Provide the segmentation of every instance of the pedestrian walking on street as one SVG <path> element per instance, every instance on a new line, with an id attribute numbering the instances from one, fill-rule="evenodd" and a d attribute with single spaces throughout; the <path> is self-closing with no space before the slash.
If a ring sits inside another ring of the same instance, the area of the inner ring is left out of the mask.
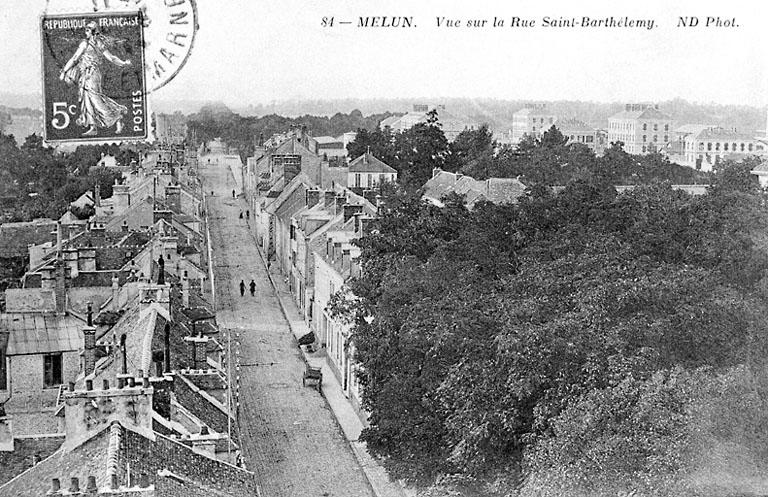
<path id="1" fill-rule="evenodd" d="M 246 286 L 243 280 L 241 280 L 239 285 L 241 297 L 244 296 Z"/>
<path id="2" fill-rule="evenodd" d="M 233 188 L 232 193 L 232 197 L 235 198 L 236 194 L 235 196 L 235 191 Z"/>
<path id="3" fill-rule="evenodd" d="M 249 285 L 250 291 L 251 296 L 254 296 L 255 294 L 256 285 L 253 279 L 250 283 Z"/>
<path id="4" fill-rule="evenodd" d="M 239 215 L 239 219 L 243 219 L 243 215 L 242 210 Z"/>
<path id="5" fill-rule="evenodd" d="M 246 210 L 246 218 L 248 221 L 250 217 L 249 214 L 249 210 Z"/>

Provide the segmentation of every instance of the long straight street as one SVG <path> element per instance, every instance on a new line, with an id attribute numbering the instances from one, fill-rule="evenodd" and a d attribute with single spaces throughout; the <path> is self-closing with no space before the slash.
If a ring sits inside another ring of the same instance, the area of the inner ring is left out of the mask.
<path id="1" fill-rule="evenodd" d="M 239 420 L 241 448 L 247 469 L 256 473 L 262 497 L 291 496 L 371 496 L 373 492 L 359 464 L 322 396 L 314 389 L 301 386 L 305 364 L 268 278 L 266 269 L 245 223 L 239 216 L 245 205 L 241 199 L 231 197 L 235 184 L 228 168 L 200 160 L 205 194 L 215 193 L 208 202 L 216 291 L 217 318 L 222 330 L 221 341 L 226 345 L 226 330 L 232 330 L 232 350 L 240 365 L 240 403 Z M 239 284 L 242 279 L 247 286 L 252 279 L 257 286 L 253 297 L 246 288 L 245 296 L 240 296 Z"/>

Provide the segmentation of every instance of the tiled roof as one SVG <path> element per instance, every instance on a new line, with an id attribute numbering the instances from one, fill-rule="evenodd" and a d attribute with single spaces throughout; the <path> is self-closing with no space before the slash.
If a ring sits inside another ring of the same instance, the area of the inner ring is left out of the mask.
<path id="1" fill-rule="evenodd" d="M 424 185 L 425 197 L 439 204 L 442 198 L 449 193 L 455 193 L 466 196 L 466 205 L 470 208 L 477 202 L 483 199 L 493 203 L 513 203 L 525 193 L 526 186 L 516 178 L 493 178 L 483 181 L 476 180 L 469 176 L 438 170 L 428 182 Z"/>
<path id="2" fill-rule="evenodd" d="M 0 332 L 8 332 L 7 355 L 19 355 L 69 351 L 75 351 L 81 349 L 83 342 L 82 328 L 85 324 L 78 319 L 69 315 L 62 316 L 34 314 L 11 313 L 0 315 Z"/>
<path id="3" fill-rule="evenodd" d="M 33 455 L 39 457 L 39 460 L 45 459 L 58 449 L 64 441 L 64 437 L 46 437 L 36 438 L 24 438 L 15 440 L 15 446 L 13 452 L 0 452 L 0 468 L 4 469 L 0 472 L 0 486 L 31 467 Z"/>
<path id="4" fill-rule="evenodd" d="M 39 219 L 31 222 L 11 223 L 5 223 L 0 226 L 0 257 L 23 257 L 28 255 L 28 245 L 38 245 L 50 241 L 57 225 L 55 221 L 48 219 Z"/>
<path id="5" fill-rule="evenodd" d="M 396 170 L 383 162 L 370 153 L 366 153 L 349 163 L 349 173 L 360 173 L 364 172 L 373 173 L 396 173 Z"/>

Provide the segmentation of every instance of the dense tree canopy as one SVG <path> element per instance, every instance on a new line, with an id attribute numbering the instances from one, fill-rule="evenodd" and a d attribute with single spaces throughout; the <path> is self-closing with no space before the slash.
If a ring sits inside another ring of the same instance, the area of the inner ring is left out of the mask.
<path id="1" fill-rule="evenodd" d="M 96 167 L 103 154 L 111 154 L 115 156 L 119 165 L 129 165 L 131 161 L 138 160 L 138 152 L 129 148 L 114 145 L 94 146 L 80 146 L 71 153 L 57 153 L 51 148 L 44 147 L 41 138 L 37 135 L 30 135 L 19 148 L 12 136 L 0 135 L 0 198 L 2 198 L 2 212 L 4 221 L 27 221 L 40 217 L 49 217 L 57 220 L 68 209 L 69 203 L 75 200 L 88 190 L 92 190 L 96 184 L 100 184 L 102 196 L 106 198 L 112 195 L 112 186 L 116 179 L 121 179 L 121 174 L 104 168 Z"/>
<path id="2" fill-rule="evenodd" d="M 610 495 L 634 491 L 638 495 L 679 495 L 683 491 L 715 496 L 716 483 L 698 477 L 717 468 L 722 477 L 759 474 L 766 469 L 766 455 L 764 422 L 768 388 L 764 372 L 768 348 L 768 255 L 764 244 L 768 215 L 765 200 L 749 173 L 751 165 L 723 163 L 707 195 L 691 196 L 657 180 L 617 195 L 613 181 L 632 170 L 638 181 L 656 176 L 664 161 L 658 156 L 628 157 L 617 144 L 599 166 L 560 177 L 553 166 L 540 182 L 563 181 L 565 188 L 557 190 L 536 186 L 516 205 L 479 204 L 469 212 L 458 195 L 447 198 L 443 209 L 421 201 L 418 192 L 399 191 L 386 196 L 379 218 L 361 240 L 363 277 L 351 282 L 353 331 L 364 402 L 372 417 L 362 437 L 397 476 L 427 483 L 440 475 L 468 478 L 487 493 L 552 496 Z M 513 161 L 520 171 L 533 171 L 531 162 L 556 164 L 573 151 L 556 132 L 521 145 Z"/>

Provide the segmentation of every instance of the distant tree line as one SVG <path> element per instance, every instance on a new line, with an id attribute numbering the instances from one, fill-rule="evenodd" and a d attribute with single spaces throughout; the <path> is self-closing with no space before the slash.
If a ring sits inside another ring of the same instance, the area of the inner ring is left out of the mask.
<path id="1" fill-rule="evenodd" d="M 3 222 L 29 221 L 35 218 L 46 217 L 57 219 L 67 211 L 70 203 L 89 190 L 93 191 L 96 184 L 100 185 L 102 198 L 109 198 L 112 194 L 112 187 L 116 179 L 121 181 L 121 174 L 104 168 L 96 167 L 103 154 L 114 154 L 119 165 L 126 165 L 139 160 L 140 152 L 131 148 L 114 145 L 92 146 L 79 146 L 72 152 L 57 152 L 52 148 L 44 147 L 40 135 L 30 135 L 19 148 L 12 136 L 0 135 L 0 197 Z M 78 212 L 78 216 L 87 216 L 90 212 Z"/>

